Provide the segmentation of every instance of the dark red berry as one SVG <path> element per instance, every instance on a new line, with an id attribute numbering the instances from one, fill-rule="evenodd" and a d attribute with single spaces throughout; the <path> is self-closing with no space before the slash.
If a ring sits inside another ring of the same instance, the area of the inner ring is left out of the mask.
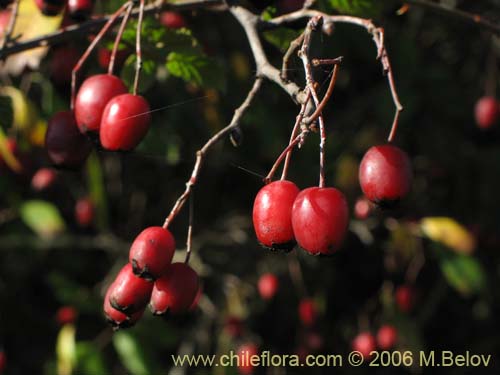
<path id="1" fill-rule="evenodd" d="M 75 209 L 75 218 L 80 227 L 84 228 L 89 226 L 92 224 L 94 217 L 94 205 L 92 201 L 88 198 L 81 198 L 76 202 Z"/>
<path id="2" fill-rule="evenodd" d="M 127 88 L 123 82 L 117 76 L 106 74 L 102 74 L 89 77 L 84 81 L 79 90 L 75 100 L 75 117 L 79 128 L 82 133 L 89 131 L 97 131 L 99 130 L 104 109 L 111 99 L 119 95 L 127 93 Z"/>
<path id="3" fill-rule="evenodd" d="M 415 295 L 414 290 L 411 286 L 407 285 L 401 285 L 396 289 L 395 294 L 395 300 L 401 311 L 405 312 L 409 312 L 413 308 Z"/>
<path id="4" fill-rule="evenodd" d="M 80 21 L 87 19 L 91 15 L 93 8 L 93 0 L 67 0 L 67 7 L 69 15 L 74 19 Z"/>
<path id="5" fill-rule="evenodd" d="M 73 323 L 76 319 L 77 315 L 77 312 L 75 308 L 71 306 L 64 306 L 60 308 L 59 308 L 56 314 L 56 318 L 57 322 L 61 325 Z"/>
<path id="6" fill-rule="evenodd" d="M 53 82 L 57 85 L 62 86 L 70 83 L 72 76 L 72 70 L 79 60 L 81 55 L 78 49 L 74 47 L 70 46 L 65 46 L 63 47 L 59 47 L 54 50 L 50 59 L 49 72 L 51 78 Z"/>
<path id="7" fill-rule="evenodd" d="M 243 322 L 240 318 L 233 316 L 229 316 L 226 320 L 224 325 L 224 329 L 225 331 L 230 337 L 235 338 L 239 337 L 242 335 L 244 326 Z"/>
<path id="8" fill-rule="evenodd" d="M 364 197 L 361 197 L 357 199 L 357 200 L 354 207 L 354 215 L 357 219 L 362 220 L 364 220 L 368 218 L 372 211 L 372 204 L 369 200 Z"/>
<path id="9" fill-rule="evenodd" d="M 160 18 L 160 23 L 164 26 L 171 29 L 180 29 L 178 28 L 186 27 L 186 22 L 183 16 L 180 14 L 176 12 L 169 11 L 165 11 L 161 13 Z"/>
<path id="10" fill-rule="evenodd" d="M 113 308 L 129 315 L 142 310 L 147 304 L 151 296 L 153 287 L 153 283 L 134 275 L 131 264 L 127 264 L 122 268 L 115 281 L 110 288 L 109 300 Z"/>
<path id="11" fill-rule="evenodd" d="M 362 332 L 357 335 L 352 342 L 352 349 L 361 353 L 365 359 L 371 358 L 371 352 L 376 350 L 376 342 L 374 337 L 371 333 L 367 332 Z"/>
<path id="12" fill-rule="evenodd" d="M 294 183 L 284 180 L 272 182 L 260 189 L 255 199 L 253 209 L 253 224 L 258 241 L 264 246 L 268 248 L 290 250 L 295 244 L 295 239 L 292 224 L 292 209 L 293 203 L 299 192 L 298 188 Z"/>
<path id="13" fill-rule="evenodd" d="M 377 343 L 379 348 L 383 350 L 388 350 L 393 348 L 396 343 L 398 336 L 397 331 L 395 327 L 387 324 L 380 327 L 377 333 Z"/>
<path id="14" fill-rule="evenodd" d="M 165 273 L 172 260 L 175 250 L 175 241 L 170 231 L 161 227 L 149 227 L 142 231 L 135 239 L 131 247 L 129 255 L 129 259 L 133 267 L 133 270 L 136 275 L 150 280 L 155 280 Z"/>
<path id="15" fill-rule="evenodd" d="M 292 210 L 292 225 L 297 243 L 305 250 L 314 255 L 322 254 L 326 255 L 331 254 L 340 248 L 347 231 L 349 219 L 349 215 L 347 203 L 343 194 L 338 190 L 334 188 L 327 188 L 311 187 L 300 192 L 295 200 Z"/>
<path id="16" fill-rule="evenodd" d="M 245 343 L 238 348 L 237 352 L 238 358 L 237 362 L 238 372 L 243 375 L 251 375 L 254 371 L 254 367 L 252 364 L 252 357 L 257 356 L 258 354 L 258 347 L 253 343 Z"/>
<path id="17" fill-rule="evenodd" d="M 46 134 L 45 143 L 49 158 L 55 165 L 60 167 L 75 168 L 81 166 L 88 156 L 91 150 L 91 143 L 87 138 L 79 132 L 75 119 L 71 111 L 64 111 L 56 113 L 49 121 Z"/>
<path id="18" fill-rule="evenodd" d="M 199 283 L 195 298 L 194 297 L 193 301 L 188 309 L 188 311 L 194 311 L 198 306 L 200 300 L 203 294 L 203 288 L 201 283 Z"/>
<path id="19" fill-rule="evenodd" d="M 57 173 L 53 169 L 47 168 L 42 168 L 35 172 L 32 178 L 31 183 L 32 188 L 37 191 L 41 191 L 49 189 L 54 185 L 57 179 Z"/>
<path id="20" fill-rule="evenodd" d="M 316 322 L 318 314 L 316 304 L 313 299 L 309 298 L 305 298 L 300 301 L 298 311 L 301 322 L 306 326 L 312 326 Z"/>
<path id="21" fill-rule="evenodd" d="M 145 307 L 129 316 L 115 309 L 111 304 L 109 298 L 110 294 L 113 289 L 112 284 L 109 288 L 104 299 L 103 308 L 106 319 L 108 322 L 115 330 L 123 328 L 127 328 L 133 326 L 142 316 L 145 310 Z"/>
<path id="22" fill-rule="evenodd" d="M 151 312 L 156 315 L 161 315 L 167 312 L 174 314 L 182 313 L 188 311 L 190 306 L 195 298 L 198 290 L 198 276 L 194 270 L 185 263 L 173 263 L 168 268 L 166 273 L 160 278 L 155 281 L 150 303 Z"/>
<path id="23" fill-rule="evenodd" d="M 37 6 L 44 15 L 49 16 L 54 16 L 60 13 L 63 9 L 65 4 L 65 0 L 34 0 Z"/>
<path id="24" fill-rule="evenodd" d="M 149 103 L 141 96 L 130 94 L 124 94 L 115 97 L 108 102 L 103 112 L 100 131 L 100 140 L 103 147 L 109 150 L 119 150 L 126 151 L 131 150 L 136 147 L 147 133 L 151 120 Z"/>
<path id="25" fill-rule="evenodd" d="M 487 129 L 494 125 L 498 121 L 500 114 L 499 105 L 494 97 L 486 96 L 478 100 L 475 106 L 475 118 L 477 126 L 482 129 Z"/>
<path id="26" fill-rule="evenodd" d="M 266 273 L 261 276 L 258 281 L 258 289 L 261 296 L 264 300 L 268 300 L 273 298 L 277 291 L 279 287 L 279 280 L 274 274 L 270 273 Z"/>
<path id="27" fill-rule="evenodd" d="M 101 68 L 107 69 L 109 65 L 111 60 L 112 50 L 103 47 L 99 48 L 97 58 L 98 58 L 98 62 Z M 125 62 L 129 55 L 130 55 L 130 51 L 127 49 L 119 49 L 116 53 L 114 66 L 116 70 L 119 70 Z"/>
<path id="28" fill-rule="evenodd" d="M 411 187 L 412 176 L 411 163 L 406 153 L 396 146 L 388 145 L 375 146 L 369 149 L 364 156 L 361 162 L 359 170 L 359 181 L 364 194 L 371 201 L 382 206 L 390 206 L 397 202 L 407 194 Z"/>

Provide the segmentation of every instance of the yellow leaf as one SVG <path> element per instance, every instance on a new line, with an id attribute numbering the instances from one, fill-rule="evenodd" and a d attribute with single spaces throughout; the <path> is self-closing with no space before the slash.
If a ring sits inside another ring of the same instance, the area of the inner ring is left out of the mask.
<path id="1" fill-rule="evenodd" d="M 0 87 L 0 95 L 6 96 L 10 97 L 12 105 L 13 117 L 13 127 L 19 130 L 26 130 L 35 124 L 38 118 L 38 114 L 36 109 L 33 103 L 18 89 L 14 87 L 10 86 Z"/>
<path id="2" fill-rule="evenodd" d="M 74 324 L 65 324 L 61 329 L 58 336 L 56 345 L 57 361 L 57 371 L 58 375 L 70 375 L 73 371 L 74 367 L 76 363 L 76 338 L 75 340 L 76 332 Z"/>
<path id="3" fill-rule="evenodd" d="M 421 220 L 421 228 L 424 234 L 433 241 L 441 243 L 453 250 L 459 253 L 466 254 L 471 254 L 475 249 L 476 245 L 476 241 L 473 235 L 462 225 L 453 219 L 448 217 L 429 217 Z"/>

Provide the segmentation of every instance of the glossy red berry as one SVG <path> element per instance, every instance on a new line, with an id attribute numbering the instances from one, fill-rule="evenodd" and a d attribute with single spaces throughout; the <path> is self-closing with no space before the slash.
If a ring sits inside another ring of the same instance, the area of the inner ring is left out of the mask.
<path id="1" fill-rule="evenodd" d="M 369 200 L 364 197 L 361 197 L 357 199 L 357 200 L 354 207 L 354 215 L 357 219 L 362 220 L 364 220 L 368 218 L 371 213 L 373 209 L 372 204 Z"/>
<path id="2" fill-rule="evenodd" d="M 127 93 L 127 88 L 120 78 L 113 75 L 105 74 L 99 74 L 87 78 L 82 84 L 77 94 L 75 101 L 75 117 L 79 128 L 82 133 L 89 131 L 97 131 L 99 130 L 104 109 L 111 99 L 119 95 Z"/>
<path id="3" fill-rule="evenodd" d="M 180 14 L 176 12 L 169 11 L 165 11 L 161 13 L 160 18 L 160 23 L 164 26 L 171 29 L 180 29 L 178 28 L 186 27 L 186 22 L 183 16 Z"/>
<path id="4" fill-rule="evenodd" d="M 89 140 L 79 132 L 73 113 L 70 111 L 63 111 L 57 113 L 49 120 L 45 140 L 45 145 L 49 158 L 56 166 L 70 168 L 80 167 L 88 156 L 91 150 L 91 145 Z"/>
<path id="5" fill-rule="evenodd" d="M 306 326 L 312 326 L 316 322 L 318 314 L 316 304 L 313 299 L 309 298 L 305 298 L 300 301 L 298 311 L 301 322 Z"/>
<path id="6" fill-rule="evenodd" d="M 349 220 L 349 215 L 347 203 L 343 194 L 338 190 L 334 188 L 327 188 L 311 187 L 300 192 L 294 202 L 292 210 L 292 225 L 297 243 L 305 250 L 314 255 L 322 254 L 327 255 L 332 254 L 340 248 L 346 234 Z"/>
<path id="7" fill-rule="evenodd" d="M 173 263 L 168 268 L 166 273 L 161 277 L 155 281 L 150 303 L 151 312 L 156 315 L 161 315 L 167 312 L 174 314 L 187 312 L 195 297 L 198 290 L 198 276 L 194 270 L 185 263 Z"/>
<path id="8" fill-rule="evenodd" d="M 475 106 L 475 118 L 477 126 L 482 129 L 487 129 L 494 125 L 498 121 L 500 114 L 499 104 L 494 97 L 486 96 L 478 100 Z"/>
<path id="9" fill-rule="evenodd" d="M 408 193 L 411 187 L 412 175 L 411 163 L 406 153 L 396 146 L 387 144 L 385 145 L 375 146 L 369 149 L 364 156 L 361 162 L 359 170 L 359 179 L 362 191 L 369 200 L 382 206 L 389 206 L 396 203 Z"/>
<path id="10" fill-rule="evenodd" d="M 64 306 L 60 308 L 59 308 L 56 314 L 56 318 L 57 322 L 61 325 L 73 323 L 76 319 L 77 316 L 77 312 L 75 308 L 71 306 Z"/>
<path id="11" fill-rule="evenodd" d="M 61 86 L 71 83 L 72 73 L 72 68 L 76 65 L 80 58 L 81 53 L 77 48 L 70 46 L 62 46 L 64 47 L 59 47 L 53 50 L 52 54 L 50 59 L 49 70 L 50 77 L 55 84 Z"/>
<path id="12" fill-rule="evenodd" d="M 113 308 L 122 312 L 128 315 L 130 315 L 143 309 L 147 304 L 151 296 L 153 287 L 153 283 L 134 275 L 131 264 L 127 264 L 122 269 L 114 282 L 110 288 L 109 300 Z"/>
<path id="13" fill-rule="evenodd" d="M 127 328 L 133 326 L 142 316 L 145 310 L 145 307 L 136 312 L 129 315 L 124 314 L 124 313 L 117 310 L 111 305 L 109 297 L 111 292 L 113 289 L 112 284 L 109 288 L 104 299 L 103 308 L 106 319 L 111 326 L 116 330 L 123 328 Z"/>
<path id="14" fill-rule="evenodd" d="M 277 291 L 279 287 L 279 281 L 275 274 L 270 273 L 266 273 L 261 276 L 258 281 L 258 288 L 260 295 L 264 300 L 268 300 L 273 298 Z"/>
<path id="15" fill-rule="evenodd" d="M 2 35 L 3 36 L 8 26 L 10 19 L 11 15 L 11 11 L 9 10 L 1 10 L 0 13 L 0 35 Z"/>
<path id="16" fill-rule="evenodd" d="M 277 249 L 290 250 L 295 244 L 295 239 L 292 224 L 292 209 L 293 203 L 299 192 L 298 188 L 294 183 L 284 180 L 272 182 L 260 189 L 255 199 L 253 209 L 253 224 L 258 241 L 265 247 L 272 249 Z"/>
<path id="17" fill-rule="evenodd" d="M 49 168 L 42 168 L 35 172 L 32 178 L 31 182 L 31 186 L 33 190 L 38 191 L 43 191 L 49 189 L 55 185 L 57 178 L 57 173 L 53 169 Z"/>
<path id="18" fill-rule="evenodd" d="M 76 221 L 80 227 L 84 228 L 89 226 L 92 224 L 94 217 L 94 205 L 92 201 L 88 198 L 81 198 L 76 202 L 75 209 L 75 217 Z"/>
<path id="19" fill-rule="evenodd" d="M 103 147 L 109 150 L 117 150 L 126 151 L 131 150 L 136 147 L 147 133 L 151 120 L 149 103 L 141 96 L 130 94 L 124 94 L 115 97 L 108 102 L 103 112 L 100 131 L 100 140 Z"/>
<path id="20" fill-rule="evenodd" d="M 395 300 L 401 311 L 405 312 L 409 312 L 413 308 L 415 295 L 414 290 L 411 286 L 407 285 L 401 285 L 396 289 L 395 294 Z"/>
<path id="21" fill-rule="evenodd" d="M 60 13 L 63 9 L 65 5 L 65 0 L 34 0 L 37 6 L 44 15 L 49 16 L 54 16 Z"/>
<path id="22" fill-rule="evenodd" d="M 129 260 L 133 267 L 133 271 L 137 276 L 145 278 L 149 280 L 155 280 L 165 273 L 172 260 L 175 250 L 175 241 L 170 231 L 161 227 L 150 227 L 143 230 L 135 239 L 130 249 Z"/>
<path id="23" fill-rule="evenodd" d="M 376 341 L 374 337 L 371 333 L 367 332 L 362 332 L 357 335 L 352 342 L 352 350 L 357 351 L 361 353 L 365 359 L 371 358 L 371 352 L 376 350 Z"/>
<path id="24" fill-rule="evenodd" d="M 67 7 L 69 15 L 74 19 L 80 21 L 87 19 L 91 15 L 93 8 L 93 0 L 67 0 Z"/>
<path id="25" fill-rule="evenodd" d="M 388 350 L 393 348 L 396 343 L 398 336 L 397 330 L 394 326 L 386 324 L 380 327 L 377 333 L 377 343 L 379 348 L 383 350 Z"/>
<path id="26" fill-rule="evenodd" d="M 239 347 L 236 354 L 238 355 L 237 368 L 238 366 L 238 372 L 243 375 L 251 375 L 254 371 L 254 367 L 252 364 L 252 357 L 258 355 L 258 347 L 253 343 L 245 343 Z"/>

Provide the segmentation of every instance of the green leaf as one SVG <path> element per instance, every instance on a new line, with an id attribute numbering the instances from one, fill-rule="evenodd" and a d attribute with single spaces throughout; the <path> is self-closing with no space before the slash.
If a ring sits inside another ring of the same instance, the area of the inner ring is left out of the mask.
<path id="1" fill-rule="evenodd" d="M 113 339 L 113 344 L 123 364 L 132 375 L 146 375 L 153 374 L 152 367 L 145 354 L 142 347 L 134 335 L 128 332 L 121 331 L 114 334 Z"/>
<path id="2" fill-rule="evenodd" d="M 190 82 L 198 86 L 216 88 L 224 91 L 226 83 L 224 71 L 221 65 L 214 60 L 202 54 L 196 48 L 189 51 L 179 52 L 172 52 L 168 55 L 166 65 L 167 70 L 174 76 L 182 79 L 187 82 Z"/>
<path id="3" fill-rule="evenodd" d="M 49 202 L 40 200 L 31 200 L 23 203 L 20 208 L 21 219 L 22 219 L 24 223 L 40 236 L 49 238 L 64 231 L 65 227 L 65 223 L 56 206 Z"/>
<path id="4" fill-rule="evenodd" d="M 440 266 L 444 276 L 450 286 L 463 295 L 467 296 L 481 292 L 486 285 L 485 272 L 483 268 L 477 259 L 471 256 L 462 254 L 457 254 L 445 251 L 441 251 L 439 256 Z"/>
<path id="5" fill-rule="evenodd" d="M 93 343 L 89 342 L 77 342 L 76 347 L 76 369 L 75 374 L 108 374 L 109 370 L 105 364 L 104 359 L 102 353 Z"/>

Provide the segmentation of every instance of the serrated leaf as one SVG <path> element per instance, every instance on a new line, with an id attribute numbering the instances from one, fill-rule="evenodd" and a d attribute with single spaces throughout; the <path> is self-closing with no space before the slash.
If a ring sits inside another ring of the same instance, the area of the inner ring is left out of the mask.
<path id="1" fill-rule="evenodd" d="M 481 292 L 486 285 L 485 272 L 478 260 L 470 256 L 461 254 L 455 254 L 444 251 L 440 253 L 439 259 L 442 272 L 449 285 L 461 294 L 467 296 Z"/>
<path id="2" fill-rule="evenodd" d="M 280 28 L 275 30 L 270 30 L 263 33 L 264 38 L 270 43 L 276 47 L 282 52 L 286 52 L 289 47 L 291 42 L 299 36 L 302 32 L 302 30 L 293 30 L 285 28 Z"/>
<path id="3" fill-rule="evenodd" d="M 31 200 L 23 203 L 20 208 L 21 219 L 22 219 L 24 223 L 40 236 L 49 238 L 64 231 L 65 225 L 63 218 L 61 216 L 59 211 L 56 206 L 49 202 L 38 200 Z"/>
<path id="4" fill-rule="evenodd" d="M 73 371 L 74 366 L 76 362 L 76 357 L 75 326 L 72 324 L 65 324 L 61 329 L 58 336 L 56 345 L 57 361 L 57 371 L 58 375 L 70 375 Z"/>
<path id="5" fill-rule="evenodd" d="M 475 237 L 462 225 L 453 219 L 448 217 L 428 217 L 421 220 L 421 227 L 423 234 L 433 241 L 438 242 L 459 253 L 470 254 L 475 250 L 476 244 Z"/>
<path id="6" fill-rule="evenodd" d="M 199 86 L 207 88 L 209 87 L 224 90 L 226 82 L 225 81 L 225 75 L 223 69 L 215 60 L 211 59 L 204 55 L 193 49 L 192 51 L 178 52 L 172 52 L 168 55 L 166 65 L 167 70 L 174 76 Z"/>
<path id="7" fill-rule="evenodd" d="M 132 375 L 147 375 L 153 373 L 151 366 L 146 357 L 142 347 L 134 336 L 128 332 L 121 331 L 114 334 L 113 339 L 113 344 L 123 364 Z"/>

